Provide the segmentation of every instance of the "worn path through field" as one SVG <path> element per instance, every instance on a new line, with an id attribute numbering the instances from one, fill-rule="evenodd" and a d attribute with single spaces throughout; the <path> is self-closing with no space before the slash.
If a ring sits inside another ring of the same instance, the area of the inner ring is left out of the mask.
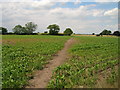
<path id="1" fill-rule="evenodd" d="M 62 64 L 67 60 L 68 60 L 69 56 L 68 52 L 66 51 L 77 41 L 73 38 L 70 39 L 65 43 L 64 48 L 57 53 L 53 58 L 53 59 L 49 61 L 49 62 L 46 66 L 45 64 L 45 68 L 43 70 L 39 70 L 35 72 L 34 77 L 33 79 L 29 80 L 29 86 L 26 86 L 26 88 L 46 88 L 46 86 L 47 86 L 49 81 L 50 81 L 52 75 L 52 71 L 57 67 Z"/>

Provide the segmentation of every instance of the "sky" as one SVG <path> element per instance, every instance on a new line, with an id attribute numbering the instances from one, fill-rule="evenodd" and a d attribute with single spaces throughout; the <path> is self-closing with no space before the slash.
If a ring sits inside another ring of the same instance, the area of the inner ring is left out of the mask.
<path id="1" fill-rule="evenodd" d="M 89 2 L 89 0 L 84 0 L 84 2 L 81 0 L 65 0 L 59 1 L 61 0 L 56 1 L 50 0 L 20 0 L 22 1 L 15 0 L 9 1 L 11 0 L 0 0 L 0 25 L 8 29 L 8 30 L 10 33 L 15 26 L 16 25 L 20 25 L 24 26 L 27 22 L 33 22 L 38 25 L 36 32 L 44 33 L 42 32 L 47 31 L 47 26 L 52 24 L 56 24 L 60 26 L 60 33 L 62 33 L 66 28 L 70 28 L 77 34 L 85 34 L 100 33 L 102 30 L 107 29 L 113 31 L 111 32 L 118 30 L 118 5 L 117 0 L 101 0 L 101 2 L 97 0 L 93 0 L 93 2 Z"/>

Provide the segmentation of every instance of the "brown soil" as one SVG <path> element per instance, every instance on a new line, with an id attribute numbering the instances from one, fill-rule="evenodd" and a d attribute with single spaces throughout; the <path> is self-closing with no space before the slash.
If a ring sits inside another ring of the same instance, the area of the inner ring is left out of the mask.
<path id="1" fill-rule="evenodd" d="M 51 61 L 50 59 L 50 61 L 46 66 L 45 64 L 45 68 L 43 70 L 35 71 L 34 78 L 30 80 L 29 81 L 29 86 L 26 86 L 26 88 L 46 88 L 46 87 L 52 76 L 52 72 L 54 69 L 55 68 L 62 64 L 67 60 L 68 60 L 69 56 L 68 51 L 67 50 L 76 42 L 74 38 L 69 39 L 66 43 L 65 42 L 64 48 L 55 55 Z"/>
<path id="2" fill-rule="evenodd" d="M 97 83 L 95 86 L 95 88 L 118 88 L 118 82 L 113 83 L 112 85 L 107 83 L 106 79 L 111 73 L 111 68 L 107 68 L 109 69 L 103 71 L 98 74 L 98 78 Z M 116 71 L 118 71 L 118 65 L 116 65 L 115 68 Z"/>

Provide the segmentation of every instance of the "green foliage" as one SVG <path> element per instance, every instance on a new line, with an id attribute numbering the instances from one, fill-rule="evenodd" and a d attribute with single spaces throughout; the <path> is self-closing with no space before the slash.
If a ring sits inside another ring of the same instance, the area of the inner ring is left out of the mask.
<path id="1" fill-rule="evenodd" d="M 103 30 L 100 34 L 101 35 L 110 35 L 111 33 L 111 31 L 109 30 L 105 30 L 107 29 Z"/>
<path id="2" fill-rule="evenodd" d="M 16 25 L 13 29 L 13 32 L 16 34 L 20 34 L 25 33 L 26 29 L 25 31 L 25 28 L 20 25 Z"/>
<path id="3" fill-rule="evenodd" d="M 16 34 L 31 34 L 36 30 L 37 26 L 37 24 L 35 24 L 32 22 L 27 22 L 29 23 L 25 24 L 25 27 L 20 26 L 22 25 L 17 25 L 13 28 L 13 32 Z"/>
<path id="4" fill-rule="evenodd" d="M 37 28 L 37 24 L 35 24 L 32 22 L 27 22 L 29 23 L 25 24 L 25 28 L 26 28 L 28 34 L 29 34 L 33 33 L 36 29 Z"/>
<path id="5" fill-rule="evenodd" d="M 6 34 L 8 30 L 6 28 L 2 27 L 0 27 L 0 33 L 5 34 Z"/>
<path id="6" fill-rule="evenodd" d="M 37 70 L 44 68 L 44 64 L 46 64 L 56 52 L 62 48 L 63 48 L 64 44 L 69 37 L 65 37 L 53 36 L 55 37 L 48 35 L 50 36 L 31 35 L 27 36 L 29 35 L 20 36 L 22 35 L 4 35 L 3 38 L 4 41 L 2 47 L 2 77 L 3 75 L 2 82 L 2 87 L 5 88 L 20 88 L 27 84 L 27 81 L 33 77 L 32 74 L 33 70 L 39 69 Z"/>
<path id="7" fill-rule="evenodd" d="M 57 35 L 60 29 L 58 25 L 54 24 L 52 25 L 50 25 L 46 28 L 49 29 L 49 34 L 52 35 Z"/>
<path id="8" fill-rule="evenodd" d="M 120 36 L 120 31 L 114 31 L 113 35 Z"/>
<path id="9" fill-rule="evenodd" d="M 83 87 L 87 87 L 91 88 L 92 87 L 94 88 L 97 83 L 98 77 L 97 77 L 101 71 L 103 71 L 107 69 L 107 68 L 111 68 L 118 64 L 118 38 L 106 37 L 88 37 L 82 36 L 80 37 L 75 37 L 78 41 L 79 42 L 70 49 L 71 56 L 73 57 L 64 64 L 58 67 L 53 71 L 52 80 L 49 82 L 48 87 L 51 88 L 72 88 L 77 87 L 75 88 Z M 116 82 L 116 76 L 114 72 L 110 81 L 112 83 Z"/>
<path id="10" fill-rule="evenodd" d="M 70 28 L 66 28 L 66 30 L 64 32 L 65 35 L 69 35 L 70 36 L 73 32 Z"/>

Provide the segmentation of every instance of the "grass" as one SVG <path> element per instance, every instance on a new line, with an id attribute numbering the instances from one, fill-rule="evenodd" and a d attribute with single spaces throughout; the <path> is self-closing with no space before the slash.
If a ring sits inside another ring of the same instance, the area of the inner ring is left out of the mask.
<path id="1" fill-rule="evenodd" d="M 63 48 L 64 44 L 70 37 L 62 36 L 49 36 L 31 35 L 3 35 L 2 38 L 2 73 L 3 78 L 2 79 L 2 87 L 5 88 L 20 88 L 25 86 L 23 85 L 26 85 L 28 80 L 34 77 L 32 75 L 33 70 L 39 70 L 44 68 L 44 64 L 48 63 L 48 59 L 49 61 L 55 53 L 59 50 Z"/>
<path id="2" fill-rule="evenodd" d="M 75 44 L 69 51 L 72 56 L 73 57 L 64 64 L 56 68 L 53 72 L 52 78 L 48 85 L 48 88 L 82 88 L 80 87 L 89 88 L 95 88 L 99 80 L 99 76 L 101 73 L 102 72 L 104 76 L 107 73 L 103 71 L 108 71 L 109 68 L 109 75 L 106 75 L 105 79 L 106 81 L 104 84 L 108 85 L 106 84 L 114 85 L 116 81 L 117 83 L 118 74 L 117 69 L 113 68 L 117 65 L 118 65 L 118 38 L 116 37 L 98 37 L 80 36 L 74 38 L 79 42 Z"/>

